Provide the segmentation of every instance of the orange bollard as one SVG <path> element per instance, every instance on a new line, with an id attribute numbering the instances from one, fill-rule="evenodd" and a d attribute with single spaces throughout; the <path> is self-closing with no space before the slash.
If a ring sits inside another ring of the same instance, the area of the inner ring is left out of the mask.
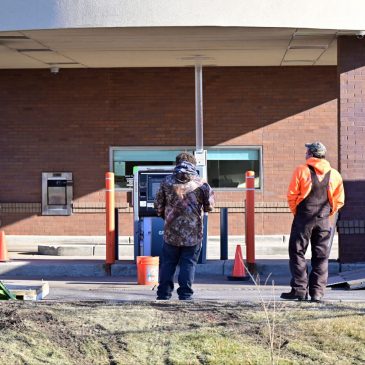
<path id="1" fill-rule="evenodd" d="M 236 248 L 234 263 L 233 269 L 232 271 L 232 275 L 227 277 L 229 281 L 240 281 L 247 280 L 250 278 L 246 276 L 246 273 L 242 255 L 241 245 L 237 245 Z"/>
<path id="2" fill-rule="evenodd" d="M 110 274 L 111 272 L 111 267 L 110 265 L 115 263 L 115 217 L 114 213 L 115 207 L 114 181 L 114 173 L 110 172 L 107 172 L 105 177 L 106 183 L 106 261 L 107 273 Z"/>
<path id="3" fill-rule="evenodd" d="M 245 175 L 246 181 L 246 205 L 245 209 L 246 211 L 245 215 L 246 219 L 245 231 L 246 243 L 246 260 L 248 268 L 251 273 L 256 273 L 255 260 L 255 185 L 255 175 L 254 171 L 247 171 Z"/>
<path id="4" fill-rule="evenodd" d="M 4 231 L 0 231 L 0 262 L 4 262 L 9 261 L 8 253 L 6 244 L 6 240 L 5 233 Z"/>

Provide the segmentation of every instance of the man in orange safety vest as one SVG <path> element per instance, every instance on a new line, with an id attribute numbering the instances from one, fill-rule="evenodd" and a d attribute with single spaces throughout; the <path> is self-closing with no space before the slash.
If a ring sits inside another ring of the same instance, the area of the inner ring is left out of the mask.
<path id="1" fill-rule="evenodd" d="M 320 142 L 306 143 L 306 163 L 297 167 L 294 172 L 287 194 L 288 203 L 291 211 L 294 215 L 289 242 L 289 264 L 292 278 L 290 284 L 292 290 L 288 293 L 282 293 L 280 298 L 290 300 L 307 300 L 309 294 L 312 302 L 320 302 L 324 294 L 324 290 L 327 283 L 328 273 L 329 242 L 331 234 L 331 229 L 329 217 L 335 214 L 344 204 L 344 191 L 342 178 L 338 171 L 332 168 L 326 158 L 326 147 Z M 305 255 L 310 240 L 311 244 L 312 255 L 311 262 L 312 268 L 308 277 Z"/>

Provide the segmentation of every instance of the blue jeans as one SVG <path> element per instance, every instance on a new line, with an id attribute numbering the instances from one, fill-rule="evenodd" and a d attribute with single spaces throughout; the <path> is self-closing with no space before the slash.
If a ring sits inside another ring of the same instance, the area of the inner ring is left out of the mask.
<path id="1" fill-rule="evenodd" d="M 177 265 L 181 266 L 178 278 L 179 289 L 178 287 L 177 292 L 179 299 L 189 299 L 193 293 L 192 286 L 194 279 L 196 265 L 198 261 L 201 249 L 201 244 L 187 247 L 179 247 L 164 243 L 162 248 L 160 272 L 159 284 L 157 292 L 157 297 L 161 299 L 170 299 L 174 288 L 174 277 Z"/>

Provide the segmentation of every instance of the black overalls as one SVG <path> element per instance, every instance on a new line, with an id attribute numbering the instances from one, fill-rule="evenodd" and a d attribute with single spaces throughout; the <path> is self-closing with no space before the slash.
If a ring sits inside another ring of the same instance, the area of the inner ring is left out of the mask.
<path id="1" fill-rule="evenodd" d="M 329 217 L 331 209 L 327 193 L 330 177 L 330 171 L 326 173 L 324 178 L 320 183 L 313 167 L 308 165 L 311 175 L 312 187 L 308 196 L 297 206 L 297 210 L 293 222 L 289 242 L 289 246 L 290 268 L 292 277 L 291 281 L 291 285 L 296 295 L 300 295 L 304 296 L 309 292 L 310 297 L 317 296 L 322 297 L 327 282 L 328 272 L 328 262 L 329 250 L 328 246 L 330 237 L 330 226 Z M 310 240 L 312 253 L 311 263 L 312 269 L 308 279 L 307 268 L 305 254 Z"/>

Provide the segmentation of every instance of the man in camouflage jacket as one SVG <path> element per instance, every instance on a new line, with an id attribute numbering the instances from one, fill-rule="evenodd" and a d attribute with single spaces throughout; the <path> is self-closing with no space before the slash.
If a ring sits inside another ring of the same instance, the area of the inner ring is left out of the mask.
<path id="1" fill-rule="evenodd" d="M 203 212 L 213 211 L 214 201 L 214 195 L 211 187 L 198 176 L 195 165 L 196 161 L 194 156 L 189 153 L 181 153 L 176 158 L 176 166 L 172 175 L 167 176 L 161 184 L 160 188 L 156 195 L 155 206 L 158 215 L 165 219 L 164 232 L 164 243 L 161 258 L 160 276 L 157 294 L 157 300 L 170 300 L 174 285 L 174 276 L 177 265 L 181 265 L 178 279 L 179 287 L 177 291 L 180 300 L 190 300 L 193 293 L 192 286 L 194 280 L 195 268 L 200 254 L 203 235 Z"/>

